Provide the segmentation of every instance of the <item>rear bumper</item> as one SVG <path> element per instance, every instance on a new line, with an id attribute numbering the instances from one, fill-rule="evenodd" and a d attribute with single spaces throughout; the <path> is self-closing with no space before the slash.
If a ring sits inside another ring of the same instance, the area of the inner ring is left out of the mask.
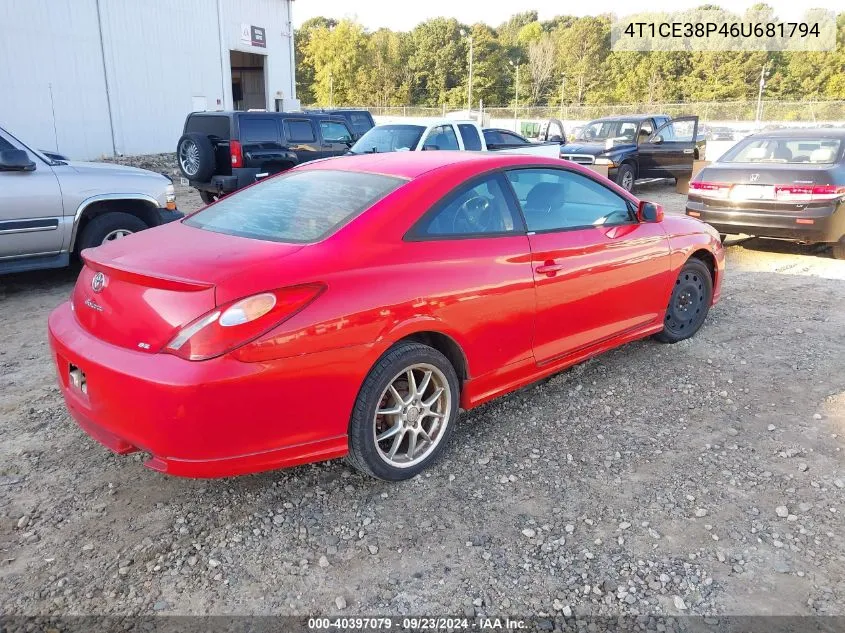
<path id="1" fill-rule="evenodd" d="M 686 214 L 699 219 L 714 227 L 720 234 L 733 234 L 740 233 L 762 237 L 768 237 L 814 243 L 836 243 L 845 236 L 845 209 L 842 204 L 799 209 L 794 212 L 788 212 L 781 210 L 723 208 L 715 207 L 716 203 L 704 203 L 688 199 L 686 207 Z"/>
<path id="2" fill-rule="evenodd" d="M 154 354 L 117 347 L 97 339 L 80 326 L 67 302 L 52 312 L 49 321 L 49 339 L 63 397 L 73 418 L 89 435 L 119 455 L 142 450 L 152 455 L 145 465 L 163 473 L 191 477 L 221 477 L 286 467 L 344 456 L 348 451 L 347 428 L 355 399 L 373 358 L 371 346 L 358 346 L 259 363 L 244 363 L 227 356 L 201 362 L 189 362 L 168 354 Z M 73 385 L 68 371 L 71 364 L 85 372 L 87 392 Z M 328 384 L 331 397 L 326 398 Z"/>

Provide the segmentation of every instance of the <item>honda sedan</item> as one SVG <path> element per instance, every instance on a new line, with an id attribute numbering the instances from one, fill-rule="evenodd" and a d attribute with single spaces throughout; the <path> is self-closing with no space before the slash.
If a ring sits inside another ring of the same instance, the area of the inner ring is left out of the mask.
<path id="1" fill-rule="evenodd" d="M 694 335 L 719 297 L 725 257 L 717 232 L 694 218 L 664 215 L 660 206 L 640 201 L 611 182 L 573 163 L 529 156 L 422 152 L 366 155 L 309 163 L 230 195 L 183 220 L 83 252 L 84 266 L 70 300 L 51 313 L 49 333 L 61 389 L 71 414 L 85 431 L 118 454 L 145 451 L 149 468 L 174 475 L 208 477 L 236 475 L 346 456 L 360 471 L 387 480 L 409 479 L 434 462 L 445 450 L 461 409 L 469 409 L 624 343 L 649 336 L 670 344 Z"/>

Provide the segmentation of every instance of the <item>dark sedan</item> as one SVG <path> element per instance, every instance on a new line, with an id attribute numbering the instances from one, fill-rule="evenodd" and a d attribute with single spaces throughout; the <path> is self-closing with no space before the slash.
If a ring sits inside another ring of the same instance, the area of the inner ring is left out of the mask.
<path id="1" fill-rule="evenodd" d="M 706 167 L 690 182 L 686 213 L 712 225 L 722 236 L 739 233 L 761 237 L 784 239 L 806 243 L 830 243 L 835 258 L 845 260 L 845 129 L 784 129 L 761 132 L 748 137 L 738 143 L 717 161 Z"/>

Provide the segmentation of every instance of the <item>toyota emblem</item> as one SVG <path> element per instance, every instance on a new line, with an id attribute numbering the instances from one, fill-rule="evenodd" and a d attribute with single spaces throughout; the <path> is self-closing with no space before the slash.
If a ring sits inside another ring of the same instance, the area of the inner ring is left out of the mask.
<path id="1" fill-rule="evenodd" d="M 106 277 L 104 273 L 98 272 L 93 278 L 91 283 L 91 287 L 94 292 L 98 293 L 102 291 L 106 284 Z"/>

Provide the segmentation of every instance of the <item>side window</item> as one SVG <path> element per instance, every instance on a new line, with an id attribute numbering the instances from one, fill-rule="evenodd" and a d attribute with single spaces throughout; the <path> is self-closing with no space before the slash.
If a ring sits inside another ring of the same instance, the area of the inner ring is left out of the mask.
<path id="1" fill-rule="evenodd" d="M 693 142 L 693 137 L 695 124 L 693 119 L 672 120 L 668 121 L 657 129 L 656 134 L 660 135 L 665 142 Z"/>
<path id="2" fill-rule="evenodd" d="M 458 142 L 452 125 L 442 125 L 432 129 L 424 143 L 424 147 L 431 147 L 431 149 L 448 150 L 459 150 Z"/>
<path id="3" fill-rule="evenodd" d="M 313 142 L 316 140 L 313 127 L 310 121 L 306 120 L 295 120 L 289 119 L 285 121 L 285 128 L 287 139 L 292 142 L 297 142 L 302 143 Z"/>
<path id="4" fill-rule="evenodd" d="M 654 127 L 651 120 L 645 120 L 640 124 L 639 138 L 643 140 L 647 139 L 652 136 L 654 131 Z"/>
<path id="5" fill-rule="evenodd" d="M 525 145 L 525 141 L 517 135 L 512 133 L 506 132 L 501 132 L 502 142 L 507 145 L 520 146 Z"/>
<path id="6" fill-rule="evenodd" d="M 195 114 L 190 116 L 184 129 L 188 133 L 198 133 L 224 140 L 230 140 L 230 117 L 221 115 L 213 115 Z M 246 116 L 241 120 L 241 124 L 246 120 Z"/>
<path id="7" fill-rule="evenodd" d="M 480 137 L 476 128 L 474 125 L 466 124 L 459 124 L 458 126 L 463 142 L 465 149 L 469 151 L 481 151 L 481 142 Z"/>
<path id="8" fill-rule="evenodd" d="M 483 131 L 484 136 L 486 144 L 491 145 L 498 145 L 504 142 L 500 134 L 497 130 L 489 129 Z"/>
<path id="9" fill-rule="evenodd" d="M 16 148 L 11 144 L 11 143 L 7 141 L 1 136 L 0 137 L 0 151 L 12 150 Z"/>
<path id="10" fill-rule="evenodd" d="M 480 181 L 475 181 L 451 193 L 434 207 L 433 211 L 425 215 L 412 232 L 415 237 L 454 237 L 496 235 L 511 233 L 522 229 L 518 214 L 509 195 L 505 193 L 506 184 L 500 175 L 492 175 Z"/>
<path id="11" fill-rule="evenodd" d="M 240 142 L 245 143 L 274 142 L 278 142 L 279 138 L 279 133 L 276 119 L 270 118 L 248 118 L 244 117 L 240 119 Z"/>
<path id="12" fill-rule="evenodd" d="M 351 135 L 345 125 L 341 123 L 333 121 L 321 121 L 320 123 L 321 133 L 324 141 L 329 142 L 344 142 L 351 141 Z"/>
<path id="13" fill-rule="evenodd" d="M 508 171 L 507 175 L 518 198 L 529 231 L 548 231 L 624 224 L 634 222 L 627 200 L 590 178 L 574 172 L 551 169 L 524 169 Z"/>
<path id="14" fill-rule="evenodd" d="M 349 116 L 354 130 L 359 134 L 362 134 L 373 127 L 371 120 L 364 114 L 353 113 Z"/>

